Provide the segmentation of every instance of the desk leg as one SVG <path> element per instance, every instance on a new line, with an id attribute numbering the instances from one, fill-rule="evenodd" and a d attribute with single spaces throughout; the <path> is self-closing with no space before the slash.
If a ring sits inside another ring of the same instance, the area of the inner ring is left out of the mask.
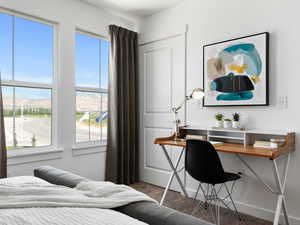
<path id="1" fill-rule="evenodd" d="M 284 173 L 283 182 L 281 181 L 277 164 L 276 159 L 272 160 L 274 173 L 275 178 L 278 191 L 278 196 L 277 205 L 274 218 L 274 222 L 273 225 L 278 225 L 281 209 L 282 208 L 286 224 L 287 225 L 291 224 L 290 223 L 288 215 L 285 197 L 284 195 L 285 191 L 287 176 L 290 159 L 290 153 L 289 153 L 286 161 L 284 169 Z"/>
<path id="2" fill-rule="evenodd" d="M 252 167 L 239 155 L 236 156 L 241 160 L 241 161 L 255 176 L 269 191 L 278 196 L 276 209 L 275 212 L 274 218 L 273 225 L 278 225 L 279 223 L 280 213 L 282 208 L 286 224 L 287 225 L 291 224 L 290 223 L 287 210 L 286 202 L 284 194 L 285 194 L 285 190 L 288 171 L 290 160 L 290 152 L 287 157 L 287 159 L 285 163 L 284 171 L 283 184 L 279 173 L 279 172 L 276 159 L 272 159 L 273 167 L 277 190 L 276 191 L 272 188 L 260 177 L 258 173 L 256 173 Z"/>
<path id="3" fill-rule="evenodd" d="M 160 202 L 160 205 L 163 205 L 166 195 L 171 185 L 172 181 L 174 177 L 175 176 L 180 186 L 186 197 L 188 197 L 188 195 L 183 184 L 182 183 L 180 178 L 177 172 L 177 169 L 179 165 L 181 159 L 185 148 L 182 148 L 182 149 L 178 158 L 176 162 L 175 166 L 174 166 L 170 157 L 164 145 L 161 145 L 161 146 L 169 164 L 173 172 L 172 173 L 170 177 L 167 185 L 164 192 Z"/>

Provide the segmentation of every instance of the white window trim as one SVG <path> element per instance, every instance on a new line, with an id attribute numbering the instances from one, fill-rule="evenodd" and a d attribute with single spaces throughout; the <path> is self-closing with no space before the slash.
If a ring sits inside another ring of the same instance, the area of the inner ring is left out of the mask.
<path id="1" fill-rule="evenodd" d="M 44 83 L 39 83 L 23 81 L 17 81 L 7 80 L 3 80 L 1 81 L 2 85 L 6 86 L 17 87 L 23 87 L 34 88 L 49 89 L 53 89 L 53 85 Z"/>
<path id="2" fill-rule="evenodd" d="M 106 93 L 107 95 L 108 91 L 107 89 L 100 88 L 96 88 L 82 87 L 76 86 L 75 89 L 76 91 L 89 92 L 105 93 Z"/>
<path id="3" fill-rule="evenodd" d="M 0 13 L 3 13 L 19 17 L 36 22 L 37 22 L 52 26 L 54 25 L 58 25 L 58 23 L 54 21 L 49 20 L 32 15 L 21 12 L 16 11 L 12 9 L 7 9 L 0 6 Z"/>
<path id="4" fill-rule="evenodd" d="M 75 33 L 77 33 L 90 36 L 91 37 L 104 40 L 109 41 L 109 38 L 104 35 L 95 33 L 84 29 L 82 29 L 76 26 L 75 31 Z"/>
<path id="5" fill-rule="evenodd" d="M 59 63 L 58 50 L 58 23 L 44 19 L 22 13 L 17 12 L 13 10 L 3 9 L 5 8 L 0 7 L 0 13 L 4 13 L 13 16 L 29 20 L 43 24 L 48 25 L 53 27 L 53 51 L 52 55 L 53 61 L 53 69 L 52 84 L 22 81 L 2 80 L 1 82 L 3 86 L 23 87 L 34 88 L 44 88 L 51 89 L 52 98 L 51 99 L 51 109 L 52 113 L 51 118 L 51 145 L 47 146 L 38 147 L 32 148 L 26 148 L 25 152 L 23 147 L 23 149 L 13 149 L 7 152 L 9 162 L 11 158 L 14 162 L 12 163 L 8 162 L 8 165 L 13 165 L 30 162 L 39 161 L 41 159 L 33 159 L 36 157 L 30 157 L 21 161 L 17 160 L 16 163 L 14 158 L 24 157 L 27 156 L 48 154 L 48 156 L 42 160 L 51 159 L 54 157 L 49 155 L 51 153 L 57 153 L 62 151 L 62 147 L 59 147 L 58 138 L 58 92 L 57 94 L 58 86 Z"/>
<path id="6" fill-rule="evenodd" d="M 106 152 L 107 141 L 97 140 L 96 141 L 78 142 L 76 140 L 77 133 L 76 132 L 76 125 L 75 126 L 75 135 L 73 139 L 73 143 L 74 143 L 72 148 L 74 156 L 75 155 L 81 155 L 86 153 L 77 153 L 80 151 L 87 151 L 87 149 L 90 149 L 88 154 L 92 153 L 105 152 Z M 75 111 L 76 109 L 76 92 L 92 92 L 102 94 L 107 94 L 108 96 L 108 89 L 98 88 L 86 87 L 76 86 L 76 80 L 75 83 Z M 109 38 L 104 36 L 104 35 L 94 33 L 77 27 L 75 29 L 75 36 L 77 33 L 89 36 L 95 38 L 103 40 L 109 41 Z M 100 81 L 99 85 L 101 88 L 101 78 L 100 76 L 99 83 Z M 74 124 L 76 124 L 76 117 L 75 115 L 74 120 Z M 76 71 L 76 61 L 74 64 L 75 66 L 74 71 Z M 76 79 L 76 74 L 74 77 L 75 81 Z M 75 53 L 75 59 L 76 57 L 76 51 Z M 96 150 L 94 149 L 93 151 L 93 148 L 97 148 Z M 76 110 L 75 113 L 76 114 Z"/>
<path id="7" fill-rule="evenodd" d="M 78 156 L 87 154 L 102 153 L 106 152 L 106 145 L 107 147 L 106 141 L 104 142 L 98 141 L 94 141 L 92 142 L 77 142 L 77 144 L 72 147 L 73 154 L 74 156 Z"/>
<path id="8" fill-rule="evenodd" d="M 25 150 L 27 151 L 17 152 L 19 150 L 12 150 L 8 158 L 8 166 L 13 165 L 15 165 L 27 163 L 41 161 L 57 159 L 62 158 L 62 155 L 63 149 L 61 148 L 54 149 L 53 147 L 47 147 L 49 148 L 43 147 L 40 148 L 38 147 L 34 148 L 29 148 Z"/>

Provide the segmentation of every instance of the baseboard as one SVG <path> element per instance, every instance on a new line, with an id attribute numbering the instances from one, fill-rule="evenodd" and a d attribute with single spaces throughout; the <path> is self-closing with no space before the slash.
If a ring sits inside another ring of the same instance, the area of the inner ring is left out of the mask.
<path id="1" fill-rule="evenodd" d="M 254 205 L 248 204 L 241 202 L 235 201 L 239 211 L 242 213 L 253 216 L 259 218 L 269 221 L 273 221 L 274 213 L 274 211 L 267 209 L 258 207 Z M 291 224 L 294 225 L 300 225 L 300 218 L 298 217 L 289 216 Z M 187 188 L 186 190 L 187 190 L 189 196 L 193 196 L 196 194 L 196 190 L 194 189 Z M 281 214 L 279 223 L 281 224 L 285 224 L 284 219 L 282 214 Z M 202 197 L 202 193 L 199 192 L 197 199 L 199 199 Z"/>

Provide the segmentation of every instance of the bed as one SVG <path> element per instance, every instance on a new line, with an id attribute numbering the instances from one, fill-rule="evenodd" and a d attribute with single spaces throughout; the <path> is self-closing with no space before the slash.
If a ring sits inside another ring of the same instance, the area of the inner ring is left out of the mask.
<path id="1" fill-rule="evenodd" d="M 24 225 L 30 224 L 41 225 L 51 224 L 96 225 L 147 225 L 209 225 L 209 223 L 160 205 L 142 193 L 138 193 L 126 186 L 114 186 L 114 184 L 103 182 L 96 182 L 69 172 L 48 166 L 44 166 L 34 170 L 34 175 L 37 179 L 33 190 L 30 181 L 27 188 L 27 183 L 20 188 L 18 185 L 14 186 L 10 186 L 0 185 L 0 225 Z M 115 199 L 122 199 L 121 203 Z M 81 197 L 82 193 L 88 196 Z M 99 190 L 99 185 L 102 186 Z"/>

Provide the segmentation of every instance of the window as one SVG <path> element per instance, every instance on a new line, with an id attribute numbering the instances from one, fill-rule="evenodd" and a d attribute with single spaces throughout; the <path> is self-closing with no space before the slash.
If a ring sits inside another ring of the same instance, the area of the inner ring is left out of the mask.
<path id="1" fill-rule="evenodd" d="M 108 79 L 109 57 L 109 42 L 98 37 L 84 32 L 78 31 L 76 34 L 76 142 L 106 142 L 107 134 L 107 103 L 108 95 L 107 97 Z"/>
<path id="2" fill-rule="evenodd" d="M 54 53 L 54 26 L 47 23 L 1 12 L 0 15 L 0 68 L 3 96 L 4 116 L 6 135 L 6 141 L 8 150 L 48 146 L 52 145 L 52 100 L 54 69 L 53 51 Z"/>

